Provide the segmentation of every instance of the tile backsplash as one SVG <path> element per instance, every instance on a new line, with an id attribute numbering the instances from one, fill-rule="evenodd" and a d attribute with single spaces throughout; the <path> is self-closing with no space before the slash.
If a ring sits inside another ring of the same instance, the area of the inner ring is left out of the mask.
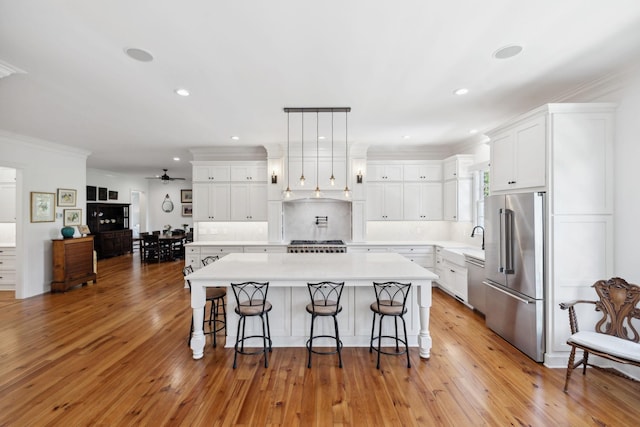
<path id="1" fill-rule="evenodd" d="M 346 241 L 351 241 L 351 202 L 331 199 L 300 199 L 283 203 L 283 229 L 285 242 L 296 239 L 307 240 L 325 240 L 340 239 Z"/>

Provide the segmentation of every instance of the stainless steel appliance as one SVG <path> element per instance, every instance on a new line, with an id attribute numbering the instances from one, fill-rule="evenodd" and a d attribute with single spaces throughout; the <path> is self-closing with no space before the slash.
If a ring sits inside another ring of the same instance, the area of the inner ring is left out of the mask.
<path id="1" fill-rule="evenodd" d="M 484 260 L 465 254 L 465 259 L 468 275 L 468 303 L 476 310 L 483 314 L 486 314 L 486 286 L 483 282 L 485 279 L 484 269 L 485 265 Z"/>
<path id="2" fill-rule="evenodd" d="M 343 240 L 292 240 L 287 248 L 287 253 L 346 253 L 346 246 Z"/>
<path id="3" fill-rule="evenodd" d="M 544 305 L 545 271 L 544 252 L 545 218 L 544 213 L 545 193 L 537 192 L 519 194 L 490 196 L 485 201 L 485 248 L 486 322 L 487 326 L 537 362 L 543 361 L 544 351 Z"/>

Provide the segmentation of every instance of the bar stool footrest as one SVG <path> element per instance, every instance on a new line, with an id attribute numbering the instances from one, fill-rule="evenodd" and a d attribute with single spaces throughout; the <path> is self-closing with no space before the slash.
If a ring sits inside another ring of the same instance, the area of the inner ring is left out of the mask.
<path id="1" fill-rule="evenodd" d="M 394 336 L 384 335 L 382 336 L 376 336 L 371 339 L 370 352 L 373 350 L 382 354 L 391 355 L 400 355 L 407 354 L 407 350 L 408 346 L 407 342 L 403 339 L 397 338 Z M 390 347 L 394 345 L 382 347 L 378 351 L 378 347 L 374 346 L 374 342 L 378 342 L 379 340 L 384 338 L 392 340 L 397 343 L 397 347 L 403 346 L 403 348 L 399 348 L 398 351 L 388 351 L 383 349 Z"/>

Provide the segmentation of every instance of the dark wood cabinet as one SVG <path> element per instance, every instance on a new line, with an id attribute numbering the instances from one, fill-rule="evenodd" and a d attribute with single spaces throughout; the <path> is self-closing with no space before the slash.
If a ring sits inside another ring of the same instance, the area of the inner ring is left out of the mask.
<path id="1" fill-rule="evenodd" d="M 90 231 L 95 237 L 95 248 L 99 259 L 121 255 L 133 251 L 132 240 L 132 231 L 129 227 L 129 217 L 130 205 L 118 203 L 87 203 L 87 221 Z"/>
<path id="2" fill-rule="evenodd" d="M 93 236 L 63 239 L 52 239 L 53 279 L 51 286 L 51 292 L 63 292 L 72 287 L 81 284 L 85 284 L 89 281 L 97 281 L 97 276 L 94 270 L 93 256 L 94 248 L 94 240 Z"/>

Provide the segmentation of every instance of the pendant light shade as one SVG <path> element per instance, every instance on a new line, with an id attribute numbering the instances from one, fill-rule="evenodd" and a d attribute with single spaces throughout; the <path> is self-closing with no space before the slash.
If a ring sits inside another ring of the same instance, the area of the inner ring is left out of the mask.
<path id="1" fill-rule="evenodd" d="M 345 111 L 345 185 L 344 194 L 345 198 L 349 198 L 350 196 L 350 191 L 348 185 L 348 111 Z"/>
<path id="2" fill-rule="evenodd" d="M 301 129 L 302 129 L 301 136 L 302 136 L 301 141 L 302 156 L 301 157 L 301 175 L 299 181 L 300 186 L 304 186 L 305 182 L 304 171 L 304 113 L 302 113 L 301 116 L 301 120 L 302 124 Z"/>
<path id="3" fill-rule="evenodd" d="M 334 113 L 332 109 L 331 114 L 331 169 L 330 184 L 331 186 L 335 186 L 334 168 Z"/>
<path id="4" fill-rule="evenodd" d="M 287 110 L 287 187 L 284 193 L 284 197 L 286 198 L 290 198 L 292 193 L 290 187 L 290 125 L 289 121 L 290 117 L 290 114 Z"/>
<path id="5" fill-rule="evenodd" d="M 316 112 L 316 188 L 314 194 L 316 198 L 320 198 L 321 194 L 319 186 L 319 178 L 318 180 L 319 172 L 319 114 L 320 113 Z"/>

